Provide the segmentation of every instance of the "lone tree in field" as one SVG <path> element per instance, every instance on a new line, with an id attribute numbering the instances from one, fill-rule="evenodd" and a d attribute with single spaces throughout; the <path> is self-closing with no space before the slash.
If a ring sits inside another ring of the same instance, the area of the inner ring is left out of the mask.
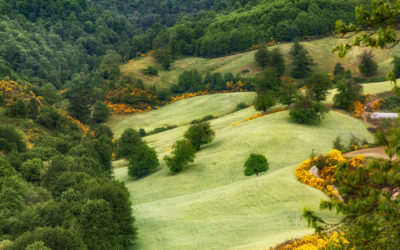
<path id="1" fill-rule="evenodd" d="M 244 165 L 245 168 L 244 173 L 247 177 L 248 176 L 256 174 L 258 177 L 258 174 L 262 172 L 266 172 L 269 168 L 269 164 L 267 160 L 264 155 L 258 154 L 253 154 L 250 154 Z"/>
<path id="2" fill-rule="evenodd" d="M 189 164 L 187 163 L 193 162 L 195 157 L 196 149 L 190 141 L 186 139 L 182 140 L 176 141 L 173 147 L 172 157 L 170 156 L 165 156 L 164 159 L 166 161 L 167 165 L 171 171 L 176 173 L 181 171 Z"/>
<path id="3" fill-rule="evenodd" d="M 197 151 L 200 150 L 201 145 L 207 144 L 211 142 L 214 138 L 215 136 L 215 132 L 211 129 L 210 124 L 209 122 L 203 122 L 193 125 L 191 125 L 185 133 L 184 136 L 186 139 L 190 141 Z"/>
<path id="4" fill-rule="evenodd" d="M 129 164 L 128 167 L 128 173 L 129 175 L 134 177 L 139 178 L 146 176 L 155 171 L 156 169 L 159 165 L 159 161 L 156 154 L 155 150 L 145 144 L 141 144 L 143 145 L 139 146 L 134 154 L 128 157 Z"/>
<path id="5" fill-rule="evenodd" d="M 137 148 L 143 144 L 143 142 L 139 133 L 133 129 L 131 128 L 127 128 L 121 136 L 117 143 L 118 144 L 116 154 L 117 158 L 124 158 L 130 156 L 134 154 Z"/>
<path id="6" fill-rule="evenodd" d="M 373 59 L 373 55 L 371 50 L 370 52 L 364 51 L 362 55 L 361 56 L 361 61 L 359 67 L 360 72 L 362 75 L 366 77 L 370 77 L 376 74 L 378 70 L 378 66 L 376 62 Z"/>

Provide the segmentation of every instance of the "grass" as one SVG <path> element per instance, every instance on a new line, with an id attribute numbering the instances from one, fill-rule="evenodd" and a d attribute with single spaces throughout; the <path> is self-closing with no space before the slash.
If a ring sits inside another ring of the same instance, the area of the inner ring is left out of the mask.
<path id="1" fill-rule="evenodd" d="M 203 75 L 215 72 L 238 74 L 247 69 L 250 72 L 242 75 L 249 77 L 253 77 L 260 73 L 260 69 L 256 64 L 254 60 L 255 51 L 251 51 L 218 58 L 184 57 L 174 62 L 169 72 L 162 69 L 151 56 L 147 56 L 121 66 L 121 71 L 126 74 L 141 78 L 147 86 L 155 85 L 159 89 L 168 89 L 172 84 L 177 83 L 179 74 L 186 70 L 196 69 Z M 348 42 L 348 40 L 331 36 L 323 39 L 301 42 L 309 52 L 314 61 L 317 65 L 313 68 L 317 71 L 328 73 L 333 71 L 335 64 L 339 61 L 347 70 L 351 70 L 353 76 L 358 77 L 362 76 L 357 71 L 361 53 L 366 49 L 362 48 L 353 48 L 345 58 L 341 59 L 338 56 L 331 53 L 333 47 L 338 44 L 342 44 Z M 400 45 L 390 49 L 373 49 L 374 59 L 379 64 L 379 69 L 377 77 L 385 76 L 392 66 L 391 64 L 392 56 L 400 52 Z M 286 60 L 286 74 L 290 73 L 290 58 L 288 54 L 293 43 L 282 43 L 273 47 L 280 48 Z M 159 76 L 155 77 L 144 76 L 140 71 L 148 66 L 154 66 L 158 68 L 159 72 Z"/>
<path id="2" fill-rule="evenodd" d="M 116 178 L 125 181 L 131 196 L 137 226 L 139 231 L 138 242 L 134 249 L 257 249 L 266 248 L 282 241 L 312 233 L 301 216 L 304 206 L 317 210 L 320 200 L 325 197 L 321 192 L 298 182 L 294 175 L 294 170 L 300 162 L 307 158 L 313 148 L 318 153 L 325 153 L 329 151 L 333 140 L 339 135 L 348 141 L 351 133 L 361 138 L 373 139 L 361 121 L 337 112 L 330 112 L 320 126 L 304 126 L 290 122 L 287 111 L 276 113 L 231 127 L 230 125 L 256 113 L 252 107 L 223 116 L 210 122 L 216 133 L 216 139 L 209 145 L 204 147 L 196 156 L 195 162 L 185 171 L 177 175 L 172 175 L 166 167 L 162 159 L 175 140 L 181 138 L 187 126 L 183 126 L 144 138 L 158 152 L 161 163 L 160 170 L 148 177 L 135 181 L 127 176 L 127 170 L 123 161 L 114 162 Z M 270 171 L 259 176 L 246 177 L 243 173 L 243 164 L 249 153 L 263 153 L 270 162 Z M 152 115 L 155 122 L 161 123 L 169 118 L 160 112 Z M 174 118 L 176 123 L 185 124 L 188 118 L 179 116 Z M 173 109 L 180 113 L 178 103 L 169 110 L 164 111 L 173 114 Z M 337 219 L 333 214 L 323 213 L 323 217 L 333 220 Z M 137 116 L 135 122 L 140 123 L 141 117 L 151 115 L 152 112 Z M 205 111 L 200 117 L 209 114 Z M 146 127 L 144 122 L 141 127 Z"/>
<path id="3" fill-rule="evenodd" d="M 154 111 L 138 115 L 133 115 L 113 116 L 108 123 L 108 124 L 113 130 L 117 139 L 127 127 L 138 129 L 143 128 L 148 132 L 156 128 L 171 125 L 181 126 L 189 123 L 195 119 L 200 119 L 207 115 L 220 116 L 225 115 L 235 110 L 237 105 L 241 102 L 249 104 L 252 102 L 255 97 L 255 93 L 250 92 L 246 93 L 228 93 L 195 97 L 179 101 L 161 108 Z"/>

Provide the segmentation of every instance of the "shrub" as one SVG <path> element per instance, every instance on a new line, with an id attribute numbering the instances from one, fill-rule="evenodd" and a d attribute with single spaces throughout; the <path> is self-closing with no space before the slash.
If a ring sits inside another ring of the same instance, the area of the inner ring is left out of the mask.
<path id="1" fill-rule="evenodd" d="M 209 122 L 201 122 L 201 123 L 193 125 L 190 126 L 186 132 L 185 131 L 184 137 L 189 140 L 196 149 L 196 150 L 200 150 L 201 145 L 207 144 L 211 142 L 214 138 L 215 136 L 215 132 L 211 129 L 210 124 Z"/>
<path id="2" fill-rule="evenodd" d="M 140 128 L 139 131 L 140 136 L 142 137 L 146 136 L 146 131 L 142 128 Z"/>
<path id="3" fill-rule="evenodd" d="M 264 155 L 251 153 L 244 165 L 245 168 L 244 173 L 247 177 L 248 176 L 255 174 L 258 176 L 259 173 L 268 171 L 269 165 L 269 164 L 267 160 Z"/>
<path id="4" fill-rule="evenodd" d="M 172 129 L 176 128 L 178 126 L 174 125 L 171 126 L 167 125 L 169 126 L 161 127 L 157 128 L 147 133 L 147 135 L 150 135 L 166 131 Z"/>
<path id="5" fill-rule="evenodd" d="M 137 149 L 135 153 L 128 158 L 129 163 L 128 168 L 128 173 L 129 175 L 134 177 L 139 178 L 146 176 L 155 171 L 156 169 L 159 165 L 159 161 L 156 153 L 155 150 L 145 144 L 143 144 Z"/>
<path id="6" fill-rule="evenodd" d="M 213 115 L 208 115 L 204 116 L 204 117 L 200 119 L 196 119 L 191 122 L 191 124 L 196 124 L 207 121 L 211 120 L 215 118 Z"/>
<path id="7" fill-rule="evenodd" d="M 157 76 L 158 74 L 158 70 L 155 68 L 151 66 L 148 66 L 147 68 L 141 71 L 143 74 L 153 76 Z"/>
<path id="8" fill-rule="evenodd" d="M 237 104 L 236 109 L 237 110 L 241 110 L 249 107 L 249 105 L 243 102 L 241 102 Z"/>
<path id="9" fill-rule="evenodd" d="M 342 140 L 340 136 L 337 136 L 335 140 L 333 142 L 333 148 L 338 150 L 342 152 L 345 150 L 345 146 L 342 144 Z"/>
<path id="10" fill-rule="evenodd" d="M 173 147 L 172 157 L 168 156 L 165 156 L 164 159 L 166 161 L 167 165 L 171 171 L 176 173 L 181 171 L 186 167 L 189 162 L 193 162 L 195 157 L 196 149 L 191 142 L 185 139 L 183 140 L 176 141 Z"/>

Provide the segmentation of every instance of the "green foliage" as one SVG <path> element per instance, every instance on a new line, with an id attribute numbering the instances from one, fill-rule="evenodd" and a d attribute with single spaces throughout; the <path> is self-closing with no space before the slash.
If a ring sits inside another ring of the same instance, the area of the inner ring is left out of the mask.
<path id="1" fill-rule="evenodd" d="M 39 227 L 32 231 L 26 232 L 16 239 L 11 249 L 24 249 L 34 243 L 40 241 L 44 243 L 44 245 L 50 249 L 71 250 L 79 250 L 86 249 L 85 245 L 76 233 L 75 233 L 70 230 L 66 230 L 59 227 L 54 228 L 48 227 Z"/>
<path id="2" fill-rule="evenodd" d="M 283 80 L 278 92 L 278 98 L 279 102 L 286 105 L 290 105 L 295 102 L 298 88 L 296 82 L 293 81 L 289 79 L 290 80 Z"/>
<path id="3" fill-rule="evenodd" d="M 257 78 L 255 83 L 256 87 L 256 92 L 259 93 L 264 93 L 271 90 L 276 90 L 280 87 L 281 81 L 280 81 L 277 68 L 269 66 L 262 73 L 262 75 Z"/>
<path id="4" fill-rule="evenodd" d="M 339 77 L 343 75 L 345 72 L 345 70 L 341 63 L 336 63 L 333 73 L 335 77 Z"/>
<path id="5" fill-rule="evenodd" d="M 150 135 L 163 132 L 169 130 L 176 128 L 178 127 L 176 125 L 172 125 L 172 126 L 169 125 L 167 126 L 156 128 L 153 130 L 147 133 L 146 134 L 146 135 Z"/>
<path id="6" fill-rule="evenodd" d="M 376 62 L 371 58 L 373 58 L 372 51 L 368 52 L 366 51 L 365 50 L 361 56 L 361 61 L 359 65 L 359 69 L 361 74 L 366 77 L 370 77 L 376 74 L 378 70 L 378 66 Z"/>
<path id="7" fill-rule="evenodd" d="M 245 175 L 248 176 L 255 174 L 258 176 L 258 174 L 262 172 L 266 172 L 269 168 L 269 164 L 267 160 L 264 155 L 260 154 L 256 154 L 252 153 L 248 158 L 244 164 L 245 169 L 244 172 Z"/>
<path id="8" fill-rule="evenodd" d="M 329 90 L 332 86 L 332 83 L 328 75 L 320 73 L 313 73 L 313 74 L 310 78 L 306 80 L 306 84 L 305 85 L 310 93 L 312 94 L 314 100 L 318 102 L 325 100 Z"/>
<path id="9" fill-rule="evenodd" d="M 197 124 L 203 122 L 205 122 L 216 118 L 212 115 L 208 115 L 204 116 L 204 117 L 200 119 L 196 119 L 191 121 L 191 124 Z M 237 108 L 242 107 L 245 105 L 247 105 L 248 108 L 248 105 L 242 102 L 238 104 Z M 244 108 L 239 108 L 241 109 L 242 109 Z"/>
<path id="10" fill-rule="evenodd" d="M 109 249 L 118 248 L 119 244 L 118 239 L 118 235 L 117 230 L 118 226 L 116 222 L 112 219 L 112 214 L 109 203 L 102 199 L 98 199 L 96 200 L 88 200 L 84 206 L 82 207 L 81 212 L 78 218 L 78 229 L 81 235 L 83 240 L 86 244 L 89 249 Z"/>
<path id="11" fill-rule="evenodd" d="M 345 148 L 346 147 L 342 144 L 342 140 L 340 136 L 337 136 L 335 140 L 334 139 L 332 148 L 336 149 L 342 152 L 344 152 Z"/>
<path id="12" fill-rule="evenodd" d="M 43 171 L 44 167 L 44 165 L 41 159 L 34 158 L 34 159 L 27 160 L 26 162 L 22 163 L 20 170 L 20 172 L 22 176 L 26 181 L 31 182 L 40 182 L 41 178 L 41 171 Z"/>
<path id="13" fill-rule="evenodd" d="M 6 153 L 10 152 L 14 150 L 19 152 L 23 152 L 26 151 L 26 146 L 21 136 L 16 130 L 14 127 L 8 125 L 4 126 L 5 125 L 0 125 L 0 150 L 4 150 Z"/>
<path id="14" fill-rule="evenodd" d="M 175 85 L 171 86 L 171 92 L 174 93 L 195 92 L 197 92 L 201 88 L 200 84 L 202 84 L 202 78 L 198 71 L 196 70 L 192 70 L 188 71 L 184 71 L 180 76 L 179 74 L 179 80 L 177 85 Z"/>
<path id="15" fill-rule="evenodd" d="M 338 91 L 338 92 L 334 97 L 334 103 L 335 107 L 351 111 L 352 110 L 354 110 L 354 103 L 357 101 L 363 101 L 362 92 L 362 86 L 358 83 L 355 82 L 351 80 L 343 80 L 345 81 L 340 81 L 336 83 Z"/>
<path id="16" fill-rule="evenodd" d="M 133 177 L 140 178 L 144 177 L 154 172 L 159 165 L 159 161 L 157 155 L 157 154 L 154 149 L 151 148 L 145 144 L 144 144 L 137 148 L 137 149 L 135 153 L 128 158 L 129 163 L 128 166 L 128 174 Z"/>
<path id="17" fill-rule="evenodd" d="M 126 158 L 134 154 L 137 148 L 143 144 L 140 134 L 136 131 L 133 129 L 129 128 L 127 129 L 126 129 L 117 142 L 117 149 L 116 154 L 117 158 Z"/>
<path id="18" fill-rule="evenodd" d="M 399 40 L 397 37 L 396 30 L 399 26 L 398 19 L 398 11 L 400 10 L 400 6 L 398 2 L 392 0 L 388 1 L 382 0 L 370 0 L 370 6 L 361 6 L 357 7 L 355 12 L 356 16 L 357 24 L 350 23 L 346 26 L 345 21 L 341 20 L 336 22 L 336 32 L 341 34 L 343 36 L 352 32 L 358 32 L 364 30 L 369 30 L 380 31 L 378 32 L 365 32 L 355 36 L 351 43 L 343 44 L 336 46 L 333 50 L 333 52 L 338 52 L 339 57 L 343 58 L 354 46 L 365 46 L 382 49 L 388 47 L 396 45 Z"/>
<path id="19" fill-rule="evenodd" d="M 195 146 L 188 140 L 185 139 L 183 140 L 176 141 L 173 147 L 172 157 L 170 156 L 165 156 L 164 159 L 166 162 L 168 167 L 171 171 L 176 173 L 182 171 L 188 164 L 189 163 L 194 161 L 196 150 Z"/>
<path id="20" fill-rule="evenodd" d="M 42 86 L 39 90 L 39 94 L 43 97 L 47 103 L 47 104 L 52 105 L 60 101 L 61 99 L 61 98 L 57 93 L 57 89 L 50 83 L 46 83 L 46 84 Z"/>
<path id="21" fill-rule="evenodd" d="M 25 250 L 51 250 L 50 248 L 46 247 L 43 241 L 37 241 L 27 246 Z"/>
<path id="22" fill-rule="evenodd" d="M 254 106 L 256 110 L 265 112 L 270 108 L 274 106 L 276 102 L 274 92 L 270 91 L 269 91 L 265 94 L 258 94 L 254 101 Z"/>
<path id="23" fill-rule="evenodd" d="M 67 122 L 67 118 L 63 116 L 52 107 L 43 106 L 40 110 L 37 116 L 35 121 L 39 124 L 49 129 L 53 129 L 62 130 L 64 129 Z"/>
<path id="24" fill-rule="evenodd" d="M 267 47 L 263 45 L 259 45 L 259 47 L 256 53 L 255 54 L 255 60 L 257 63 L 261 68 L 265 68 L 266 66 L 271 64 L 271 59 L 270 52 L 269 52 Z"/>
<path id="25" fill-rule="evenodd" d="M 5 100 L 4 97 L 2 93 L 0 93 L 0 106 L 3 106 L 5 104 Z"/>
<path id="26" fill-rule="evenodd" d="M 245 109 L 249 107 L 249 105 L 243 102 L 241 102 L 236 105 L 236 110 L 240 110 Z"/>
<path id="27" fill-rule="evenodd" d="M 70 89 L 66 94 L 66 97 L 69 101 L 69 105 L 68 110 L 71 115 L 76 118 L 81 122 L 86 123 L 89 119 L 91 111 L 90 108 L 91 95 L 90 97 L 91 92 L 89 84 L 86 79 L 75 78 Z"/>
<path id="28" fill-rule="evenodd" d="M 154 67 L 150 66 L 149 65 L 146 69 L 142 70 L 142 73 L 146 75 L 155 76 L 159 75 L 158 74 L 158 70 Z"/>
<path id="29" fill-rule="evenodd" d="M 258 65 L 263 68 L 272 67 L 276 68 L 278 77 L 282 76 L 285 70 L 285 64 L 283 56 L 278 47 L 271 51 L 273 52 L 269 52 L 267 47 L 261 44 L 258 50 L 255 55 L 255 59 Z"/>
<path id="30" fill-rule="evenodd" d="M 305 95 L 299 94 L 296 101 L 293 105 L 289 113 L 292 120 L 297 123 L 304 124 L 309 124 L 318 123 L 324 118 L 324 114 L 330 110 L 326 106 L 318 102 L 314 102 L 309 94 Z"/>
<path id="31" fill-rule="evenodd" d="M 15 102 L 8 107 L 7 114 L 13 117 L 15 117 L 26 118 L 27 114 L 27 109 L 26 105 L 24 101 L 20 99 L 16 99 Z"/>
<path id="32" fill-rule="evenodd" d="M 394 56 L 392 61 L 391 64 L 393 64 L 393 73 L 396 78 L 400 78 L 400 57 L 398 56 Z M 0 102 L 1 104 L 1 100 Z"/>
<path id="33" fill-rule="evenodd" d="M 91 186 L 87 191 L 86 195 L 87 195 L 89 199 L 102 199 L 106 201 L 110 204 L 110 208 L 112 213 L 113 221 L 117 222 L 117 227 L 116 231 L 119 235 L 118 240 L 121 245 L 125 247 L 131 246 L 136 238 L 136 229 L 133 224 L 134 222 L 134 218 L 132 215 L 132 205 L 130 201 L 130 194 L 122 182 L 119 182 L 114 180 L 112 181 L 101 182 L 96 185 Z"/>
<path id="34" fill-rule="evenodd" d="M 110 115 L 110 111 L 108 107 L 105 103 L 101 101 L 97 101 L 94 106 L 92 115 L 92 119 L 97 123 L 102 123 L 106 121 Z"/>
<path id="35" fill-rule="evenodd" d="M 191 125 L 185 133 L 184 136 L 196 149 L 198 151 L 202 145 L 208 144 L 211 143 L 215 136 L 215 132 L 212 130 L 209 122 L 202 122 L 197 124 Z"/>
<path id="36" fill-rule="evenodd" d="M 299 43 L 296 41 L 290 51 L 290 55 L 292 60 L 292 67 L 291 76 L 295 78 L 305 78 L 309 76 L 312 72 L 311 66 L 315 65 L 315 64 L 312 59 L 309 55 L 307 50 Z"/>

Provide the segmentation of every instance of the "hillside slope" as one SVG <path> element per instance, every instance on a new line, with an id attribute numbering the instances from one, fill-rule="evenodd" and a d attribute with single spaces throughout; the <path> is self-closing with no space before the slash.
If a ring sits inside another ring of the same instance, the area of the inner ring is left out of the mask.
<path id="1" fill-rule="evenodd" d="M 331 147 L 332 142 L 338 134 L 348 141 L 351 133 L 361 138 L 372 139 L 362 122 L 349 116 L 334 112 L 330 113 L 320 126 L 304 126 L 289 122 L 288 112 L 280 112 L 234 126 L 230 125 L 256 113 L 252 107 L 210 121 L 216 133 L 215 140 L 199 152 L 188 170 L 176 175 L 172 175 L 161 160 L 176 139 L 180 139 L 188 126 L 184 126 L 145 138 L 157 151 L 162 164 L 159 171 L 141 180 L 134 181 L 127 176 L 127 170 L 123 161 L 115 162 L 115 177 L 125 182 L 131 194 L 139 233 L 137 249 L 255 249 L 266 248 L 284 240 L 311 233 L 301 215 L 304 207 L 317 209 L 320 200 L 324 198 L 323 194 L 317 190 L 301 184 L 295 179 L 294 170 L 298 164 L 308 156 L 313 148 L 318 153 L 326 153 Z M 247 177 L 243 175 L 243 164 L 248 155 L 253 152 L 265 154 L 270 163 L 270 171 L 259 176 Z M 178 123 L 183 116 L 178 115 L 185 108 L 177 106 L 175 119 Z M 161 122 L 164 118 L 160 114 L 152 118 Z M 325 213 L 324 216 L 334 220 L 334 215 Z M 135 122 L 140 123 L 141 118 L 139 114 Z"/>
<path id="2" fill-rule="evenodd" d="M 248 77 L 253 77 L 260 73 L 260 69 L 256 64 L 254 58 L 255 51 L 249 51 L 228 56 L 210 59 L 197 57 L 184 57 L 174 62 L 169 72 L 162 69 L 151 56 L 147 56 L 127 64 L 121 65 L 120 70 L 127 75 L 134 75 L 142 79 L 147 86 L 155 85 L 159 89 L 164 89 L 169 88 L 172 84 L 177 83 L 179 74 L 186 70 L 196 69 L 203 75 L 215 72 L 238 74 L 246 70 L 250 72 L 242 75 Z M 345 58 L 341 59 L 331 53 L 333 47 L 338 44 L 348 43 L 347 39 L 334 37 L 328 37 L 323 39 L 301 42 L 309 52 L 315 63 L 317 63 L 314 70 L 326 73 L 332 72 L 336 63 L 340 62 L 347 70 L 351 70 L 353 76 L 359 77 L 361 73 L 358 73 L 359 55 L 366 49 L 362 48 L 354 48 Z M 390 49 L 383 50 L 379 49 L 373 49 L 374 59 L 379 64 L 379 70 L 377 76 L 381 77 L 386 75 L 391 68 L 392 56 L 400 53 L 400 45 Z M 286 62 L 286 70 L 285 75 L 290 74 L 290 59 L 288 53 L 293 43 L 282 43 L 270 48 L 280 48 L 284 55 Z M 149 66 L 156 66 L 159 70 L 159 76 L 153 77 L 143 75 L 141 70 Z"/>

